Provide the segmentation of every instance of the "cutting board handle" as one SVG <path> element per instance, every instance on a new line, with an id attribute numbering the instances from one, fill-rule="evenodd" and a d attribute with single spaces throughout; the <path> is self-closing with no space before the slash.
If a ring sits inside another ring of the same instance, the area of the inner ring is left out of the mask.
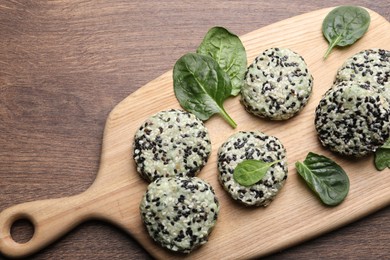
<path id="1" fill-rule="evenodd" d="M 9 257 L 20 257 L 27 256 L 35 252 L 51 243 L 63 235 L 82 222 L 90 218 L 95 216 L 93 206 L 91 193 L 87 191 L 76 196 L 36 201 L 19 204 L 3 210 L 0 214 L 0 252 Z M 12 238 L 11 231 L 11 227 L 17 220 L 28 220 L 34 225 L 34 233 L 31 239 L 25 243 L 18 243 Z"/>

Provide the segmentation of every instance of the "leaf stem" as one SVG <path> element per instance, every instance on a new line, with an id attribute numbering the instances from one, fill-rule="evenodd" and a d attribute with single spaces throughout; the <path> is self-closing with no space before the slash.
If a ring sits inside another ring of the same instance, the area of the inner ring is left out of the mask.
<path id="1" fill-rule="evenodd" d="M 342 37 L 341 35 L 338 35 L 336 39 L 334 41 L 330 42 L 329 46 L 323 58 L 326 59 L 330 53 L 333 48 L 338 44 Z"/>
<path id="2" fill-rule="evenodd" d="M 220 110 L 220 114 L 229 124 L 232 128 L 236 128 L 237 126 L 237 125 L 233 119 L 229 116 L 223 108 L 221 109 Z"/>

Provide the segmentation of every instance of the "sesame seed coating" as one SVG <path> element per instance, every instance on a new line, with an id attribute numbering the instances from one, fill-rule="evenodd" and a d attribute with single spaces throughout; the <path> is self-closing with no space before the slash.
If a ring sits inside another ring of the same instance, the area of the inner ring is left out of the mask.
<path id="1" fill-rule="evenodd" d="M 135 135 L 133 146 L 133 155 L 139 174 L 148 181 L 152 181 L 159 177 L 178 176 L 195 176 L 206 163 L 211 151 L 211 144 L 208 132 L 202 121 L 192 114 L 182 110 L 171 109 L 173 110 L 162 111 L 148 118 L 140 127 Z"/>
<path id="2" fill-rule="evenodd" d="M 379 147 L 389 138 L 390 132 L 390 115 L 389 104 L 376 87 L 366 84 L 361 84 L 349 81 L 345 81 L 338 83 L 326 92 L 316 109 L 315 114 L 315 126 L 322 145 L 337 153 L 350 156 L 360 157 L 375 151 Z"/>
<path id="3" fill-rule="evenodd" d="M 248 206 L 268 206 L 282 187 L 287 177 L 287 171 L 286 152 L 284 147 L 280 141 L 274 136 L 268 136 L 261 132 L 256 132 L 242 131 L 231 136 L 218 150 L 218 159 L 219 181 L 225 190 L 230 194 L 232 198 Z M 249 187 L 243 186 L 236 182 L 233 177 L 234 170 L 239 163 L 247 159 L 261 160 L 265 162 L 273 162 L 281 159 L 281 161 L 271 166 L 264 177 L 257 183 Z"/>
<path id="4" fill-rule="evenodd" d="M 268 118 L 274 120 L 285 120 L 297 114 L 307 103 L 312 91 L 313 79 L 302 56 L 286 48 L 270 48 L 261 53 L 248 68 L 244 80 L 244 85 L 241 91 L 241 101 L 247 111 L 257 116 Z"/>
<path id="5" fill-rule="evenodd" d="M 149 184 L 148 188 L 143 197 L 140 206 L 141 216 L 150 236 L 161 245 L 173 251 L 188 253 L 197 247 L 207 242 L 209 235 L 217 221 L 219 210 L 219 203 L 211 186 L 205 181 L 196 177 L 171 177 L 167 178 L 160 178 Z"/>
<path id="6" fill-rule="evenodd" d="M 336 82 L 345 81 L 349 81 L 358 82 L 362 84 L 376 85 L 384 96 L 390 103 L 390 51 L 382 49 L 368 49 L 358 53 L 347 59 L 340 69 L 338 71 L 336 77 Z"/>

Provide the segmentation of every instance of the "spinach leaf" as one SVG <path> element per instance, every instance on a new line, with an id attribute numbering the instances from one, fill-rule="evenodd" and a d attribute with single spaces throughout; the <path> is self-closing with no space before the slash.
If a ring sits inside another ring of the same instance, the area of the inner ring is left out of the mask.
<path id="1" fill-rule="evenodd" d="M 390 168 L 390 139 L 388 139 L 386 143 L 375 152 L 375 164 L 376 168 L 380 171 L 384 170 L 386 168 Z"/>
<path id="2" fill-rule="evenodd" d="M 174 90 L 176 97 L 183 108 L 192 113 L 202 120 L 206 120 L 214 114 L 218 113 L 234 128 L 237 126 L 233 119 L 228 115 L 223 107 L 223 102 L 231 95 L 231 83 L 227 74 L 222 70 L 214 59 L 208 56 L 194 53 L 188 53 L 180 58 L 176 63 L 173 70 L 173 76 Z"/>
<path id="3" fill-rule="evenodd" d="M 233 175 L 234 180 L 240 184 L 241 185 L 246 186 L 250 186 L 256 183 L 262 179 L 265 175 L 269 168 L 273 165 L 279 162 L 280 162 L 280 160 L 272 162 L 267 163 L 263 161 L 259 160 L 254 160 L 250 159 L 252 160 L 245 160 L 239 163 L 234 170 Z"/>
<path id="4" fill-rule="evenodd" d="M 324 56 L 325 60 L 335 46 L 344 46 L 351 45 L 364 35 L 368 29 L 370 22 L 370 16 L 368 12 L 364 9 L 360 7 L 354 6 L 341 6 L 332 10 L 325 18 L 322 25 L 322 30 L 323 34 L 329 43 L 329 47 Z"/>
<path id="5" fill-rule="evenodd" d="M 229 76 L 232 84 L 232 90 L 231 94 L 234 96 L 238 95 L 244 82 L 244 78 L 247 64 L 247 58 L 245 49 L 239 37 L 222 27 L 213 27 L 207 33 L 197 50 L 197 53 L 211 56 Z"/>
<path id="6" fill-rule="evenodd" d="M 309 152 L 303 163 L 297 161 L 295 165 L 299 174 L 306 182 L 309 187 L 321 200 L 324 204 L 332 206 L 340 204 L 348 194 L 349 190 L 349 178 L 343 169 L 336 163 L 332 160 L 324 156 Z"/>

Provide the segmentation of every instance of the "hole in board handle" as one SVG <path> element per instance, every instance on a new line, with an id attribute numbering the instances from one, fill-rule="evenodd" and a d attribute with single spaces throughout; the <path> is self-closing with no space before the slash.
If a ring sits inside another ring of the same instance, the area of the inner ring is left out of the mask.
<path id="1" fill-rule="evenodd" d="M 26 243 L 31 240 L 34 234 L 35 230 L 34 225 L 29 219 L 25 217 L 22 217 L 17 219 L 13 222 L 11 226 L 10 231 L 11 236 L 14 241 L 20 244 L 22 244 Z"/>

